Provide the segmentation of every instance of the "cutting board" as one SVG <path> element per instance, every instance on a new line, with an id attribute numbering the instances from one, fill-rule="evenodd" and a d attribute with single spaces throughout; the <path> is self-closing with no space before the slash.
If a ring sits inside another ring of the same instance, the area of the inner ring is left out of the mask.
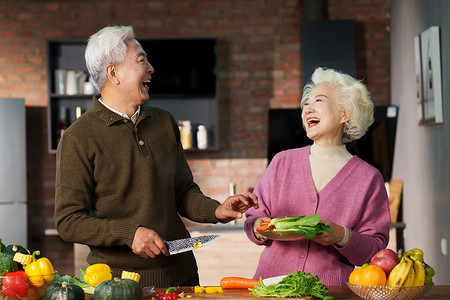
<path id="1" fill-rule="evenodd" d="M 244 289 L 225 289 L 223 293 L 219 294 L 193 293 L 193 287 L 178 287 L 175 293 L 179 293 L 183 292 L 188 295 L 193 297 L 187 298 L 184 297 L 179 299 L 193 300 L 198 299 L 214 299 L 218 300 L 223 299 L 235 299 L 239 300 L 250 299 L 269 299 L 273 300 L 275 298 L 259 298 L 252 296 L 248 290 Z M 160 288 L 156 288 L 155 293 L 149 294 L 144 295 L 144 299 L 149 300 L 156 296 L 156 292 L 165 292 L 166 289 Z M 310 296 L 309 297 L 289 298 L 290 299 L 310 300 L 314 300 L 314 297 Z M 86 295 L 85 299 L 92 299 L 92 295 Z"/>
<path id="2" fill-rule="evenodd" d="M 184 293 L 193 296 L 185 299 L 217 299 L 215 300 L 224 299 L 235 299 L 239 300 L 246 299 L 269 299 L 273 300 L 274 298 L 258 298 L 250 294 L 250 291 L 246 289 L 224 289 L 224 292 L 220 294 L 193 293 L 193 287 L 179 287 L 176 291 L 177 293 L 186 292 Z M 310 296 L 309 297 L 289 298 L 290 299 L 314 300 L 314 297 Z M 150 299 L 157 294 L 156 293 L 145 297 L 144 299 Z M 156 292 L 164 292 L 166 289 L 156 289 Z M 184 299 L 183 297 L 179 299 Z"/>
<path id="3" fill-rule="evenodd" d="M 404 181 L 400 180 L 391 179 L 390 181 L 389 196 L 389 204 L 391 219 L 391 223 L 395 223 L 397 222 L 399 206 L 402 198 L 403 182 Z"/>

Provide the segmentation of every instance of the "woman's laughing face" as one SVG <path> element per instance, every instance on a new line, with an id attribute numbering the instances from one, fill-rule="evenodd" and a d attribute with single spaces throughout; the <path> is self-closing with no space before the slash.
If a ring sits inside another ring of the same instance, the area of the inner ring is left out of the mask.
<path id="1" fill-rule="evenodd" d="M 339 111 L 337 104 L 338 98 L 334 87 L 327 83 L 322 83 L 311 90 L 309 96 L 305 102 L 302 112 L 302 121 L 308 137 L 321 146 L 337 146 L 342 145 L 343 128 L 347 119 L 343 112 Z"/>

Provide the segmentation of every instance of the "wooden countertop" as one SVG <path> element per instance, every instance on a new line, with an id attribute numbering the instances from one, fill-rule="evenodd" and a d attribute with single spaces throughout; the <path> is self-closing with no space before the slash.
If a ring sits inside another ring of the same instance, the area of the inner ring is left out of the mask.
<path id="1" fill-rule="evenodd" d="M 200 294 L 199 293 L 195 294 L 192 287 L 177 287 L 177 293 L 181 293 L 183 291 L 188 295 L 192 295 L 192 298 L 179 298 L 182 299 L 214 299 L 218 300 L 223 299 L 235 299 L 239 300 L 248 299 L 275 299 L 273 298 L 257 298 L 251 295 L 248 290 L 242 289 L 226 289 L 223 294 L 208 294 L 204 293 Z M 450 285 L 436 285 L 431 288 L 424 296 L 417 299 L 450 299 Z M 346 286 L 332 286 L 328 287 L 330 292 L 329 295 L 331 296 L 338 297 L 345 296 L 344 300 L 362 299 L 356 295 Z M 152 293 L 154 294 L 144 296 L 144 299 L 152 299 L 157 293 Z M 287 298 L 290 299 L 301 299 L 308 300 L 313 298 L 311 297 L 304 297 L 302 298 Z M 156 292 L 161 292 L 165 291 L 165 289 L 156 289 Z"/>

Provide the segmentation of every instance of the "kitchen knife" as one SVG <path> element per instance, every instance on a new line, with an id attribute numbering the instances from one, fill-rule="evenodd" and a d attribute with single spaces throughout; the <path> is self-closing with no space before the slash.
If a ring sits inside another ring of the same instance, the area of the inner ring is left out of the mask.
<path id="1" fill-rule="evenodd" d="M 221 235 L 205 235 L 201 236 L 194 237 L 181 239 L 170 241 L 166 241 L 166 247 L 168 248 L 170 255 L 172 255 L 190 251 L 194 249 L 200 248 L 211 243 L 217 239 Z"/>

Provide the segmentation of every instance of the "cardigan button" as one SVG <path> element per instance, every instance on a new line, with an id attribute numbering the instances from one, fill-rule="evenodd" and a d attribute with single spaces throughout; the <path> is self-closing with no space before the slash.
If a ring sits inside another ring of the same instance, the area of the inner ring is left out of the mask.
<path id="1" fill-rule="evenodd" d="M 143 140 L 139 140 L 139 144 L 142 146 L 145 144 Z"/>

